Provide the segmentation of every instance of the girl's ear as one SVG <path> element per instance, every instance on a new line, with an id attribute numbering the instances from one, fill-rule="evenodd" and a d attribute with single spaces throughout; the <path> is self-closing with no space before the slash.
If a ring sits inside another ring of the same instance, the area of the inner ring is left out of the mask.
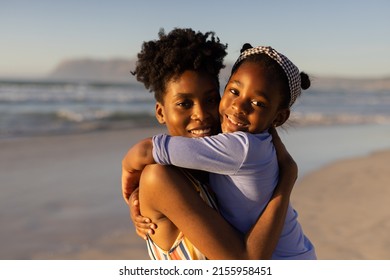
<path id="1" fill-rule="evenodd" d="M 273 126 L 276 127 L 283 125 L 286 122 L 290 115 L 290 109 L 280 109 L 277 114 L 273 122 Z"/>
<path id="2" fill-rule="evenodd" d="M 160 124 L 165 124 L 165 117 L 164 106 L 159 102 L 157 102 L 155 108 L 155 114 L 157 119 Z"/>

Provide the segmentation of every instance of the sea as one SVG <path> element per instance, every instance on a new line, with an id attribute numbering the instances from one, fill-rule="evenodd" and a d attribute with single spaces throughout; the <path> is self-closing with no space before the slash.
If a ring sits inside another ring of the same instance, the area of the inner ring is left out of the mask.
<path id="1" fill-rule="evenodd" d="M 90 132 L 91 131 L 133 127 L 138 126 L 157 125 L 154 115 L 154 103 L 152 93 L 148 92 L 139 84 L 114 83 L 49 81 L 3 80 L 0 84 L 0 139 L 31 136 Z"/>
<path id="2" fill-rule="evenodd" d="M 0 139 L 51 134 L 79 133 L 100 130 L 157 125 L 154 115 L 154 103 L 153 94 L 148 91 L 139 83 L 110 83 L 88 82 L 73 82 L 38 80 L 0 80 Z M 384 124 L 390 124 L 390 90 L 351 90 L 345 89 L 321 90 L 314 87 L 304 92 L 293 107 L 290 119 L 286 127 L 345 125 Z"/>

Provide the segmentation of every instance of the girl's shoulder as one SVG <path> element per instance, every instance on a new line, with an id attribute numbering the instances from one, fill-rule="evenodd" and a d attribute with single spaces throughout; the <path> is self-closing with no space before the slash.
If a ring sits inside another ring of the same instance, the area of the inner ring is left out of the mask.
<path id="1" fill-rule="evenodd" d="M 254 141 L 252 140 L 259 141 L 266 141 L 272 138 L 269 132 L 267 131 L 257 134 L 253 134 L 248 132 L 238 131 L 230 133 L 226 133 L 229 134 L 237 138 L 247 139 L 249 141 Z"/>

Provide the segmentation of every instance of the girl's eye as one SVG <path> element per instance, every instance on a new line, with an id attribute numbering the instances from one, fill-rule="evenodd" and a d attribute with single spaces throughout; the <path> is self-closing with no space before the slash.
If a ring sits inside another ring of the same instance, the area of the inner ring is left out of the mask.
<path id="1" fill-rule="evenodd" d="M 259 101 L 254 100 L 253 99 L 252 104 L 259 107 L 266 107 L 265 103 Z"/>
<path id="2" fill-rule="evenodd" d="M 234 95 L 239 95 L 239 91 L 235 89 L 228 89 L 230 90 L 228 91 Z"/>

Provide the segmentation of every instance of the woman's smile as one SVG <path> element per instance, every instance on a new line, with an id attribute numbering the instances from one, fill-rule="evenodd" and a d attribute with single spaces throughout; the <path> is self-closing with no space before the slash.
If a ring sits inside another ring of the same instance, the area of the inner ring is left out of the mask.
<path id="1" fill-rule="evenodd" d="M 206 126 L 208 127 L 199 127 L 191 129 L 190 129 L 187 131 L 193 135 L 193 137 L 202 137 L 209 136 L 213 135 L 213 132 L 210 126 Z"/>

